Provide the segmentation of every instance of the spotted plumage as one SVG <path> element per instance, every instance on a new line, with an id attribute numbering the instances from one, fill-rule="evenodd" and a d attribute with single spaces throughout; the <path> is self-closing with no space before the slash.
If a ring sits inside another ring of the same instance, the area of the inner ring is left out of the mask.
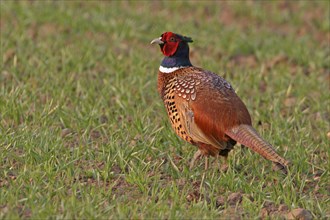
<path id="1" fill-rule="evenodd" d="M 175 99 L 178 94 L 176 90 L 178 83 L 176 78 L 173 78 L 167 82 L 164 86 L 161 91 L 163 99 L 171 124 L 173 128 L 177 134 L 179 136 L 183 139 L 193 144 L 192 137 L 188 136 L 184 127 L 183 121 L 179 114 L 180 114 L 180 109 L 178 109 L 176 99 Z"/>
<path id="2" fill-rule="evenodd" d="M 191 38 L 186 37 L 170 32 L 166 32 L 161 37 L 151 41 L 160 45 L 162 51 L 165 56 L 159 69 L 158 78 L 158 91 L 163 100 L 172 126 L 178 136 L 190 143 L 197 146 L 199 150 L 195 155 L 192 162 L 200 156 L 217 156 L 219 155 L 226 156 L 237 142 L 247 146 L 267 159 L 271 160 L 278 168 L 285 172 L 288 161 L 278 155 L 270 144 L 263 140 L 257 132 L 252 127 L 250 115 L 245 105 L 237 95 L 231 85 L 223 78 L 214 73 L 193 66 L 190 61 L 189 56 L 189 48 L 188 43 L 192 42 Z"/>

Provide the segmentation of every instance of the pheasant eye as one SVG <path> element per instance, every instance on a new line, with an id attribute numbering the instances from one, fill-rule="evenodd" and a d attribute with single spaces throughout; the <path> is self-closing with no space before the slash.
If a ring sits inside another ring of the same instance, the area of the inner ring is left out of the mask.
<path id="1" fill-rule="evenodd" d="M 176 41 L 174 37 L 170 37 L 169 41 L 171 42 L 175 42 Z"/>

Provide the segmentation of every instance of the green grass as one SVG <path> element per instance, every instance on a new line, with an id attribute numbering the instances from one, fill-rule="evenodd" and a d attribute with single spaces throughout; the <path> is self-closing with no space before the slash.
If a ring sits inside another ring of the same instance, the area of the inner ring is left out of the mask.
<path id="1" fill-rule="evenodd" d="M 133 219 L 156 218 L 171 219 L 186 218 L 226 218 L 241 217 L 247 219 L 261 217 L 264 209 L 271 216 L 279 218 L 286 212 L 275 214 L 281 204 L 287 206 L 288 212 L 296 208 L 308 209 L 316 219 L 330 217 L 329 137 L 330 103 L 329 1 L 273 2 L 152 2 L 66 2 L 49 1 L 45 2 L 1 1 L 1 24 L 0 121 L 0 219 L 29 218 L 129 218 Z M 249 109 L 255 126 L 262 136 L 275 146 L 280 154 L 292 162 L 289 175 L 285 177 L 272 171 L 270 163 L 249 150 L 238 147 L 229 154 L 229 171 L 220 173 L 214 165 L 207 172 L 204 187 L 199 192 L 199 186 L 203 172 L 203 160 L 190 172 L 188 165 L 196 148 L 180 140 L 171 129 L 162 103 L 157 93 L 157 72 L 162 56 L 158 47 L 148 45 L 150 41 L 165 31 L 171 31 L 191 36 L 195 42 L 191 44 L 191 59 L 194 64 L 215 72 L 229 80 Z M 243 194 L 242 202 L 232 206 L 228 198 L 234 191 Z"/>

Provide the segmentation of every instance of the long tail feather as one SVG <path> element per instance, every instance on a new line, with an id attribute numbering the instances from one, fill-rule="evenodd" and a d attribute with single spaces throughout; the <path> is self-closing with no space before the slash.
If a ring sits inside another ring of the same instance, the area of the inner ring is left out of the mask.
<path id="1" fill-rule="evenodd" d="M 258 153 L 265 158 L 271 161 L 276 165 L 277 169 L 282 170 L 286 175 L 287 171 L 286 167 L 287 167 L 289 163 L 289 162 L 277 154 L 273 147 L 268 143 L 260 137 L 260 136 L 257 132 L 252 126 L 246 125 L 239 125 L 227 131 L 226 134 L 233 139 L 249 148 Z"/>

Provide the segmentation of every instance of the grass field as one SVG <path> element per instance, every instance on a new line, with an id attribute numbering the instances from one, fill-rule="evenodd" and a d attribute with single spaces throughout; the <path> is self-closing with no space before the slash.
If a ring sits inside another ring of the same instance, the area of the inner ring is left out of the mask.
<path id="1" fill-rule="evenodd" d="M 0 121 L 0 219 L 37 218 L 96 219 L 103 218 L 160 219 L 263 218 L 290 218 L 293 210 L 300 208 L 308 210 L 315 219 L 330 218 L 329 142 L 330 96 L 329 1 L 251 1 L 209 2 L 143 1 L 123 2 L 117 1 L 109 3 L 92 1 L 1 1 L 1 24 Z M 202 159 L 193 170 L 189 170 L 189 162 L 197 148 L 179 139 L 172 130 L 156 88 L 158 67 L 163 56 L 158 47 L 149 45 L 150 41 L 166 31 L 171 31 L 192 37 L 191 52 L 192 63 L 222 75 L 231 83 L 250 111 L 256 129 L 292 164 L 288 177 L 272 171 L 270 163 L 251 151 L 237 146 L 229 155 L 229 169 L 225 172 L 219 172 L 215 164 L 207 171 L 204 186 L 199 190 L 204 167 Z"/>

